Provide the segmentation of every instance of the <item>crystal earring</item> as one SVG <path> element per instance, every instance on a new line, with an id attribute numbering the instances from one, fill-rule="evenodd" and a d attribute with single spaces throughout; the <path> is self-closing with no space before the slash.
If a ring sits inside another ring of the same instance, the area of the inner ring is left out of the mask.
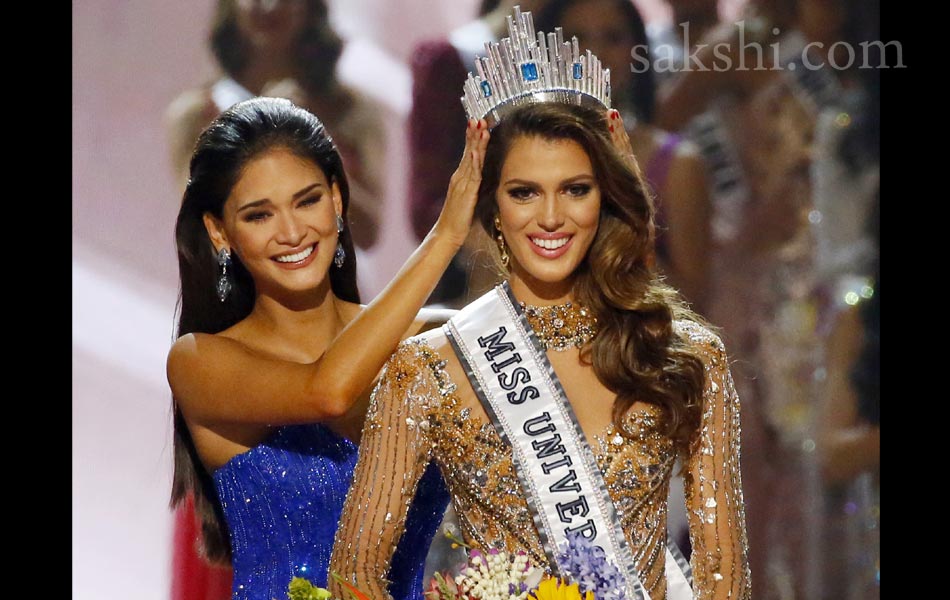
<path id="1" fill-rule="evenodd" d="M 510 260 L 508 255 L 507 248 L 501 229 L 500 216 L 496 215 L 494 219 L 494 224 L 497 234 L 495 239 L 499 249 L 502 266 L 507 269 Z"/>
<path id="2" fill-rule="evenodd" d="M 341 215 L 337 214 L 336 217 L 336 221 L 338 237 L 338 243 L 335 252 L 333 261 L 335 266 L 338 268 L 342 268 L 346 257 L 346 253 L 342 243 L 341 236 L 344 230 L 345 223 Z"/>
<path id="3" fill-rule="evenodd" d="M 231 256 L 229 251 L 225 248 L 221 248 L 217 254 L 217 263 L 220 269 L 220 274 L 217 280 L 216 287 L 216 292 L 219 299 L 222 303 L 226 300 L 232 288 L 232 284 L 229 269 L 231 265 Z"/>

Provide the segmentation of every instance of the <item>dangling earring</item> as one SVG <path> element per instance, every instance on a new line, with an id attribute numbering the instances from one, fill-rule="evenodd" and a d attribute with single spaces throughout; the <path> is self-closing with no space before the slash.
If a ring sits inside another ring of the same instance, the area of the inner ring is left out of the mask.
<path id="1" fill-rule="evenodd" d="M 333 261 L 335 266 L 338 268 L 342 268 L 346 257 L 346 253 L 342 243 L 341 236 L 344 230 L 345 223 L 341 215 L 337 214 L 336 217 L 336 221 L 338 237 L 338 243 L 335 252 Z"/>
<path id="2" fill-rule="evenodd" d="M 232 284 L 229 269 L 231 265 L 231 256 L 229 251 L 225 248 L 221 248 L 217 254 L 217 263 L 220 268 L 220 274 L 217 280 L 216 287 L 216 292 L 219 299 L 222 303 L 226 300 L 232 288 Z"/>
<path id="3" fill-rule="evenodd" d="M 501 231 L 500 215 L 496 215 L 494 219 L 494 225 L 497 231 L 496 242 L 498 246 L 501 259 L 502 266 L 507 269 L 509 262 L 509 257 L 503 235 Z"/>

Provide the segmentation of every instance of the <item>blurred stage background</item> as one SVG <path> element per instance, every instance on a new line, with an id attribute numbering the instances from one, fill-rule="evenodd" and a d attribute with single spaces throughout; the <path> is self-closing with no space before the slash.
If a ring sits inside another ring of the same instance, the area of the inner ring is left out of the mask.
<path id="1" fill-rule="evenodd" d="M 144 2 L 86 0 L 73 3 L 73 400 L 72 597 L 76 600 L 108 600 L 135 596 L 142 600 L 167 600 L 170 590 L 172 516 L 167 507 L 171 476 L 170 396 L 164 374 L 165 355 L 172 341 L 178 278 L 173 233 L 181 192 L 172 174 L 164 115 L 169 104 L 182 90 L 200 85 L 218 74 L 206 42 L 214 5 L 213 0 Z M 478 0 L 329 0 L 332 22 L 348 44 L 338 66 L 339 77 L 384 104 L 388 143 L 383 222 L 379 241 L 361 264 L 361 288 L 365 302 L 378 292 L 416 245 L 406 211 L 406 118 L 410 105 L 409 52 L 418 41 L 439 36 L 474 18 Z M 664 0 L 636 0 L 648 23 L 669 20 L 669 9 Z M 722 2 L 721 18 L 731 21 L 743 2 Z"/>

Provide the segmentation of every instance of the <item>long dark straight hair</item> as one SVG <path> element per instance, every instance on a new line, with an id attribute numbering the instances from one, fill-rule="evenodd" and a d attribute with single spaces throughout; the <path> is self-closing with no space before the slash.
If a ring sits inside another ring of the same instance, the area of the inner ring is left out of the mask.
<path id="1" fill-rule="evenodd" d="M 329 181 L 338 185 L 342 198 L 344 220 L 349 202 L 349 187 L 339 152 L 321 121 L 312 114 L 284 99 L 256 98 L 236 104 L 216 118 L 200 135 L 190 163 L 190 175 L 177 220 L 175 232 L 180 276 L 179 314 L 176 337 L 195 332 L 218 333 L 246 318 L 254 306 L 256 293 L 253 280 L 237 255 L 232 253 L 232 290 L 223 303 L 218 299 L 215 286 L 219 274 L 216 255 L 203 221 L 205 212 L 221 218 L 225 203 L 248 161 L 273 148 L 284 148 L 317 165 Z M 170 505 L 176 508 L 191 492 L 202 528 L 203 552 L 210 561 L 223 562 L 230 560 L 229 536 L 211 477 L 200 461 L 178 404 L 174 401 L 174 473 Z M 347 256 L 341 268 L 330 267 L 331 291 L 338 297 L 349 302 L 360 302 L 356 282 L 356 260 L 349 227 L 339 237 Z"/>

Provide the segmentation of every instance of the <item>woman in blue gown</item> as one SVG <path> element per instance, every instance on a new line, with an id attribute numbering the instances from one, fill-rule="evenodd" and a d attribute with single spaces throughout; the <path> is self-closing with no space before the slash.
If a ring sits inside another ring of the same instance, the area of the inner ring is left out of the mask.
<path id="1" fill-rule="evenodd" d="M 368 306 L 359 305 L 352 240 L 346 222 L 349 192 L 340 154 L 319 119 L 283 99 L 257 98 L 237 104 L 218 117 L 199 137 L 190 165 L 190 176 L 176 225 L 181 291 L 177 336 L 167 359 L 167 376 L 174 397 L 175 459 L 172 505 L 193 495 L 202 530 L 202 550 L 209 560 L 233 564 L 233 598 L 250 600 L 284 599 L 293 576 L 325 587 L 333 538 L 352 475 L 370 388 L 380 369 L 400 340 L 441 322 L 445 316 L 418 311 L 468 233 L 481 176 L 481 162 L 488 136 L 483 122 L 468 123 L 465 154 L 453 179 L 439 221 L 386 289 Z M 426 551 L 448 500 L 441 477 L 434 467 L 428 471 L 410 515 L 406 536 L 389 573 L 393 598 L 420 597 Z"/>

